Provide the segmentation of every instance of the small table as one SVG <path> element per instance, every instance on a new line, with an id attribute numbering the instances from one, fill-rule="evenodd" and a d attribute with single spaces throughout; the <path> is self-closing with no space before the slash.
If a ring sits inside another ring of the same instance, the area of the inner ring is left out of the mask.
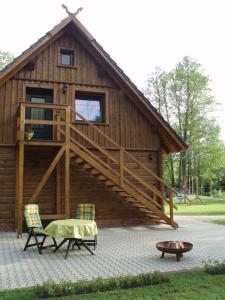
<path id="1" fill-rule="evenodd" d="M 71 244 L 75 244 L 80 248 L 79 246 L 80 244 L 84 246 L 93 256 L 94 254 L 87 245 L 84 240 L 84 238 L 97 235 L 98 232 L 96 222 L 92 220 L 74 219 L 67 219 L 65 220 L 57 220 L 50 223 L 43 231 L 44 234 L 57 238 L 63 238 L 63 241 L 59 243 L 59 245 L 55 248 L 54 252 L 58 250 L 64 243 L 68 241 L 68 244 L 65 256 L 66 260 Z"/>
<path id="2" fill-rule="evenodd" d="M 180 261 L 180 258 L 184 255 L 182 254 L 189 251 L 193 248 L 193 244 L 188 242 L 178 241 L 162 241 L 164 242 L 159 242 L 156 244 L 156 248 L 160 251 L 162 252 L 161 258 L 164 258 L 164 254 L 167 253 L 176 254 L 177 261 Z"/>

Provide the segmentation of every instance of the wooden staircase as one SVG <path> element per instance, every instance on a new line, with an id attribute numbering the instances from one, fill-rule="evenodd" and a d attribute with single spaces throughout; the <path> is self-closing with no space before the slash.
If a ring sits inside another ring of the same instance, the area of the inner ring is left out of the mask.
<path id="1" fill-rule="evenodd" d="M 75 125 L 70 124 L 70 161 L 77 164 L 84 169 L 111 190 L 140 211 L 156 223 L 159 224 L 161 223 L 170 225 L 174 228 L 178 227 L 177 223 L 173 221 L 173 209 L 177 207 L 173 203 L 173 196 L 176 191 L 169 186 L 158 176 L 139 161 L 122 147 L 116 143 L 96 126 L 81 116 L 71 108 L 72 113 L 78 115 L 81 120 L 85 121 L 85 124 L 92 128 L 96 134 L 100 135 L 106 141 L 117 150 L 118 156 L 117 158 L 111 155 L 110 151 L 100 145 L 91 139 Z M 126 164 L 127 158 L 134 163 L 156 181 L 156 186 L 148 183 L 130 169 Z M 167 202 L 169 206 L 169 216 L 163 212 L 163 202 Z M 57 127 L 58 135 L 65 135 L 65 133 L 60 126 Z M 167 191 L 168 199 L 164 196 L 162 191 L 166 189 Z M 132 182 L 129 178 L 133 178 Z M 96 154 L 97 152 L 100 156 Z"/>

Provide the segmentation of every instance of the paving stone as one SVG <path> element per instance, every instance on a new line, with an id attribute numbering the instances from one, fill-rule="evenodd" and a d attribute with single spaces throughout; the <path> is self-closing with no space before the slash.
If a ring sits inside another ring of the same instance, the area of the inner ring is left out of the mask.
<path id="1" fill-rule="evenodd" d="M 151 272 L 158 271 L 164 272 L 186 270 L 202 266 L 202 262 L 210 258 L 220 260 L 224 260 L 225 246 L 225 226 L 218 225 L 210 222 L 211 218 L 200 218 L 182 217 L 177 221 L 180 225 L 178 230 L 171 229 L 167 226 L 135 226 L 120 228 L 108 228 L 99 230 L 98 241 L 98 245 L 94 256 L 90 255 L 85 249 L 79 250 L 76 248 L 70 252 L 67 260 L 64 259 L 66 246 L 54 254 L 50 248 L 43 250 L 43 254 L 39 255 L 36 248 L 31 248 L 24 252 L 23 249 L 26 239 L 26 233 L 23 238 L 17 239 L 16 234 L 11 232 L 0 232 L 0 289 L 9 289 L 35 286 L 51 280 L 55 282 L 66 281 L 71 281 L 90 280 L 98 278 L 110 278 L 119 276 L 134 275 Z M 183 240 L 192 242 L 194 246 L 192 251 L 184 254 L 180 262 L 176 262 L 176 255 L 165 254 L 164 260 L 160 258 L 161 254 L 155 247 L 156 243 L 165 240 Z"/>

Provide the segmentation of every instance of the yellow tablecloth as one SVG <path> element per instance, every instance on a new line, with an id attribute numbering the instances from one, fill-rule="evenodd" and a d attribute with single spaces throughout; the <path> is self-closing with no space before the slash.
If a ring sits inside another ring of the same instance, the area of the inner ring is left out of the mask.
<path id="1" fill-rule="evenodd" d="M 87 237 L 94 236 L 98 234 L 96 222 L 91 220 L 71 219 L 67 219 L 65 220 L 57 220 L 50 223 L 43 231 L 43 233 L 49 236 L 65 238 L 72 238 L 83 239 Z"/>

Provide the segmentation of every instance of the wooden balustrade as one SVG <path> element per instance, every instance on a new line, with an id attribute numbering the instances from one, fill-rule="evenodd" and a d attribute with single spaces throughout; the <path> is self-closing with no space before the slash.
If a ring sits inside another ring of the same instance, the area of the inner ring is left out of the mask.
<path id="1" fill-rule="evenodd" d="M 120 185 L 122 186 L 124 179 L 124 173 L 126 172 L 135 179 L 147 189 L 153 193 L 152 200 L 159 207 L 159 203 L 156 201 L 156 197 L 157 197 L 164 201 L 169 205 L 170 217 L 173 223 L 173 208 L 178 209 L 173 203 L 173 194 L 176 194 L 176 191 L 166 183 L 158 176 L 154 172 L 149 169 L 132 155 L 108 136 L 96 126 L 92 123 L 86 119 L 72 108 L 71 109 L 72 115 L 77 115 L 84 123 L 92 128 L 98 133 L 116 149 L 118 149 L 119 153 L 119 160 L 117 160 L 108 153 L 106 149 L 99 145 L 95 143 L 83 133 L 79 130 L 73 125 L 71 125 L 72 130 L 73 130 L 77 133 L 103 154 L 106 156 L 107 161 L 111 161 L 119 165 Z M 125 164 L 125 155 L 134 162 L 149 175 L 155 179 L 157 183 L 161 187 L 162 191 L 159 190 L 152 185 L 146 182 L 139 176 L 133 173 Z M 164 197 L 162 192 L 165 187 L 168 191 L 169 198 Z"/>

